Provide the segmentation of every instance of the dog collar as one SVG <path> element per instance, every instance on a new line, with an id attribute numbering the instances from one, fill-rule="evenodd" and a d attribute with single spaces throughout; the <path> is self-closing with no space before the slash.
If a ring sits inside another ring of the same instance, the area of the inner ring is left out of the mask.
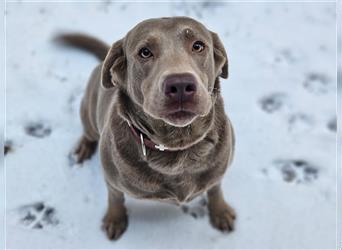
<path id="1" fill-rule="evenodd" d="M 131 123 L 127 121 L 129 127 L 136 141 L 141 145 L 142 149 L 143 155 L 146 156 L 146 147 L 153 150 L 164 151 L 169 151 L 169 149 L 162 144 L 158 144 L 154 143 L 151 139 L 150 140 L 146 134 L 145 134 Z"/>

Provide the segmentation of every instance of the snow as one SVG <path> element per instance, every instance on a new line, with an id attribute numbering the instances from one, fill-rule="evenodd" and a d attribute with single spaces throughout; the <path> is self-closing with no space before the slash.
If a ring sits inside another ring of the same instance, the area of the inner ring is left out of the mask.
<path id="1" fill-rule="evenodd" d="M 259 3 L 216 2 L 138 3 L 89 2 L 57 3 L 20 1 L 7 3 L 7 78 L 6 141 L 13 147 L 6 156 L 7 190 L 6 211 L 7 247 L 15 249 L 79 248 L 116 249 L 141 248 L 230 248 L 271 248 L 336 248 L 336 169 L 335 165 L 336 115 L 335 110 L 336 88 L 336 16 L 334 3 Z M 237 142 L 235 158 L 223 181 L 225 197 L 238 213 L 236 229 L 232 234 L 222 234 L 211 227 L 201 199 L 194 201 L 186 214 L 180 207 L 162 203 L 138 200 L 128 197 L 126 202 L 129 212 L 129 225 L 126 233 L 116 242 L 108 241 L 99 227 L 107 205 L 106 191 L 97 155 L 81 167 L 74 165 L 69 155 L 82 132 L 78 113 L 79 103 L 91 71 L 97 62 L 92 56 L 75 50 L 57 47 L 50 41 L 57 31 L 83 31 L 111 43 L 119 39 L 137 23 L 148 17 L 183 15 L 194 17 L 219 34 L 227 49 L 230 63 L 230 79 L 221 81 L 226 110 L 235 128 Z M 0 165 L 0 182 L 5 169 Z M 0 230 L 0 242 L 3 234 Z"/>

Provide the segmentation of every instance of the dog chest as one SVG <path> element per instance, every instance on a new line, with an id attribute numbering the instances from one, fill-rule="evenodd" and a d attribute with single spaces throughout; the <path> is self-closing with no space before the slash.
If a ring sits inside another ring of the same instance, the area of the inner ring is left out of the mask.
<path id="1" fill-rule="evenodd" d="M 157 177 L 150 176 L 151 178 L 146 179 L 142 182 L 138 183 L 137 181 L 133 180 L 125 179 L 128 181 L 122 181 L 122 178 L 120 181 L 122 191 L 136 198 L 143 199 L 147 199 L 163 201 L 179 204 L 184 203 L 190 201 L 197 196 L 206 191 L 209 186 L 211 185 L 212 181 L 204 180 L 197 175 L 184 173 L 179 175 L 171 177 L 166 177 L 157 181 Z"/>

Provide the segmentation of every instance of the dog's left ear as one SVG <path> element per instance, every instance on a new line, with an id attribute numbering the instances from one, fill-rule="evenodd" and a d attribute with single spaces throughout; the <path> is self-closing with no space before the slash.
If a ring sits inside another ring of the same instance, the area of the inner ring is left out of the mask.
<path id="1" fill-rule="evenodd" d="M 215 64 L 215 68 L 216 76 L 219 76 L 225 79 L 227 79 L 229 74 L 228 73 L 228 59 L 226 51 L 219 37 L 216 33 L 212 32 L 210 32 L 212 37 L 213 44 L 214 58 Z"/>

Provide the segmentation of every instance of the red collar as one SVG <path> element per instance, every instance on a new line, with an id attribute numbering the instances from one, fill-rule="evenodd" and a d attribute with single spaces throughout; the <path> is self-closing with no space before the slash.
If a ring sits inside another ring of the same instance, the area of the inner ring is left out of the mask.
<path id="1" fill-rule="evenodd" d="M 153 150 L 158 151 L 170 151 L 165 145 L 161 144 L 157 144 L 153 142 L 150 138 L 140 130 L 132 124 L 129 121 L 128 124 L 133 135 L 136 141 L 141 145 L 142 149 L 143 155 L 146 156 L 146 147 Z"/>

